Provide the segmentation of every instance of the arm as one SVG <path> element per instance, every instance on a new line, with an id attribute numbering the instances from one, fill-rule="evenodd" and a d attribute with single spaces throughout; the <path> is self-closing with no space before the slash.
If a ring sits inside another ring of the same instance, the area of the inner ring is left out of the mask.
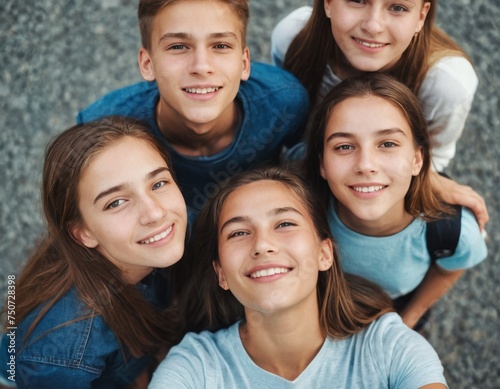
<path id="1" fill-rule="evenodd" d="M 437 264 L 432 264 L 423 280 L 417 289 L 413 297 L 401 313 L 402 321 L 412 329 L 425 312 L 447 292 L 452 287 L 462 274 L 463 270 L 448 271 L 441 268 Z"/>
<path id="2" fill-rule="evenodd" d="M 444 201 L 450 204 L 462 205 L 472 210 L 475 215 L 481 231 L 483 231 L 489 220 L 489 216 L 485 201 L 481 196 L 470 187 L 458 184 L 452 180 L 441 175 L 434 171 L 430 171 L 430 175 L 431 183 L 433 188 L 439 197 Z"/>
<path id="3" fill-rule="evenodd" d="M 431 384 L 420 387 L 420 389 L 433 389 L 448 388 L 444 385 L 439 383 L 435 383 Z"/>

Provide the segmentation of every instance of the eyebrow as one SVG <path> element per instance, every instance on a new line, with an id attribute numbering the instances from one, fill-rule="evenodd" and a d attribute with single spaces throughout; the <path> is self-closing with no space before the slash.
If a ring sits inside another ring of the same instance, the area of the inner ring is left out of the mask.
<path id="1" fill-rule="evenodd" d="M 401 129 L 397 128 L 388 128 L 390 129 L 385 129 L 376 131 L 376 136 L 382 136 L 391 135 L 396 133 L 400 133 L 404 135 L 406 138 L 406 134 Z M 354 138 L 354 134 L 347 132 L 336 132 L 332 134 L 326 139 L 326 143 L 327 143 L 336 138 Z"/>
<path id="2" fill-rule="evenodd" d="M 270 216 L 275 216 L 280 215 L 286 213 L 292 212 L 300 215 L 303 216 L 301 212 L 299 212 L 296 208 L 292 207 L 278 207 L 280 208 L 275 208 L 269 211 L 268 214 Z M 246 223 L 250 222 L 250 217 L 246 216 L 236 216 L 234 217 L 229 219 L 225 222 L 223 224 L 220 229 L 220 233 L 221 232 L 229 225 L 235 223 Z"/>
<path id="3" fill-rule="evenodd" d="M 180 32 L 173 32 L 169 33 L 166 33 L 161 36 L 159 40 L 159 44 L 160 43 L 165 40 L 170 39 L 192 39 L 192 35 L 186 33 Z M 238 39 L 238 35 L 230 31 L 226 31 L 228 32 L 217 32 L 209 34 L 208 38 L 212 39 L 231 38 Z"/>
<path id="4" fill-rule="evenodd" d="M 100 199 L 118 191 L 122 190 L 128 186 L 128 184 L 121 184 L 112 187 L 103 191 L 98 194 L 94 200 L 93 204 L 96 204 Z M 166 167 L 160 167 L 150 172 L 145 176 L 145 180 L 149 180 L 164 172 L 170 172 L 170 169 Z"/>

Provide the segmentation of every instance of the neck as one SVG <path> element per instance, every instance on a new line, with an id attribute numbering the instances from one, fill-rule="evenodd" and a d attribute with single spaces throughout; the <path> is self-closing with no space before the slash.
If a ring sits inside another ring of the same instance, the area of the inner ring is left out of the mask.
<path id="1" fill-rule="evenodd" d="M 364 235 L 380 237 L 393 235 L 405 229 L 415 218 L 403 209 L 399 211 L 392 210 L 391 213 L 375 220 L 367 220 L 359 218 L 347 208 L 340 203 L 336 202 L 337 215 L 344 225 L 345 225 L 350 229 Z"/>
<path id="2" fill-rule="evenodd" d="M 240 119 L 240 114 L 236 102 L 229 107 L 217 118 L 209 122 L 199 123 L 187 120 L 176 113 L 172 109 L 161 104 L 161 99 L 157 106 L 156 113 L 157 123 L 161 133 L 169 143 L 174 150 L 181 154 L 194 157 L 199 156 L 210 156 L 220 152 L 232 144 Z"/>
<path id="3" fill-rule="evenodd" d="M 257 312 L 245 310 L 247 321 L 240 326 L 240 336 L 243 344 L 250 358 L 261 368 L 288 380 L 295 380 L 307 367 L 318 353 L 324 342 L 325 336 L 319 325 L 319 314 L 317 305 L 315 311 L 288 313 L 273 314 L 269 316 L 265 316 Z"/>

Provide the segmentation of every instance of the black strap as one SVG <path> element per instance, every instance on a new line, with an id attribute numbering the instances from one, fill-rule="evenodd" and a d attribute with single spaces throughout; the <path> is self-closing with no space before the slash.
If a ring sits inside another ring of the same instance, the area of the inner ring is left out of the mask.
<path id="1" fill-rule="evenodd" d="M 426 234 L 427 246 L 431 259 L 431 263 L 433 263 L 438 259 L 450 256 L 454 254 L 460 238 L 461 228 L 461 221 L 462 207 L 457 205 L 449 205 L 455 210 L 455 214 L 451 215 L 448 217 L 427 223 L 427 230 Z"/>

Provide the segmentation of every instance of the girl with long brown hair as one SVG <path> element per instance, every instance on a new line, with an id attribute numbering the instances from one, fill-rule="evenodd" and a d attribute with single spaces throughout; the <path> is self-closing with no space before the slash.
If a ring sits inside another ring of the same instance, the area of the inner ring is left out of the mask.
<path id="1" fill-rule="evenodd" d="M 469 187 L 460 185 L 436 173 L 444 170 L 455 155 L 456 145 L 463 131 L 478 84 L 478 80 L 468 56 L 451 38 L 435 25 L 438 0 L 423 0 L 394 2 L 385 0 L 351 1 L 341 0 L 314 0 L 314 5 L 299 8 L 283 19 L 274 29 L 272 39 L 272 54 L 274 62 L 295 74 L 309 92 L 312 106 L 322 101 L 327 92 L 345 78 L 368 72 L 382 72 L 391 75 L 409 87 L 418 97 L 426 119 L 432 147 L 432 165 L 434 170 L 431 174 L 433 186 L 449 203 L 467 206 L 474 211 L 482 230 L 489 219 L 484 199 Z"/>
<path id="2" fill-rule="evenodd" d="M 92 387 L 122 388 L 132 384 L 155 366 L 155 357 L 164 353 L 174 340 L 175 316 L 166 309 L 168 286 L 166 276 L 161 270 L 175 263 L 183 256 L 187 221 L 185 202 L 174 179 L 169 155 L 143 124 L 133 119 L 112 117 L 69 128 L 54 139 L 46 150 L 42 181 L 42 202 L 48 232 L 15 281 L 16 298 L 15 322 L 8 322 L 9 331 L 14 331 L 15 379 L 18 388 L 88 388 Z M 8 350 L 1 349 L 2 362 Z"/>
<path id="3" fill-rule="evenodd" d="M 425 120 L 418 100 L 408 87 L 388 75 L 373 73 L 344 80 L 327 94 L 314 116 L 309 136 L 306 163 L 306 175 L 323 199 L 324 206 L 328 208 L 328 217 L 331 230 L 339 245 L 343 270 L 367 278 L 381 286 L 394 300 L 405 324 L 418 330 L 425 322 L 419 320 L 435 302 L 454 285 L 465 269 L 475 266 L 487 257 L 487 248 L 476 221 L 470 211 L 464 208 L 457 212 L 458 228 L 457 245 L 453 252 L 433 259 L 428 249 L 427 222 L 453 218 L 452 211 L 432 188 L 430 182 L 431 148 Z"/>
<path id="4" fill-rule="evenodd" d="M 184 317 L 193 330 L 212 330 L 187 334 L 179 345 L 172 348 L 153 376 L 150 388 L 174 387 L 179 388 L 225 387 L 230 388 L 281 388 L 290 387 L 335 388 L 364 387 L 377 388 L 416 387 L 441 388 L 445 386 L 442 367 L 434 350 L 421 336 L 404 325 L 398 315 L 392 312 L 390 299 L 377 286 L 357 277 L 345 277 L 341 270 L 327 222 L 324 207 L 315 195 L 298 176 L 278 167 L 244 172 L 230 178 L 211 199 L 200 215 L 195 228 L 192 276 L 183 299 L 186 309 Z"/>

